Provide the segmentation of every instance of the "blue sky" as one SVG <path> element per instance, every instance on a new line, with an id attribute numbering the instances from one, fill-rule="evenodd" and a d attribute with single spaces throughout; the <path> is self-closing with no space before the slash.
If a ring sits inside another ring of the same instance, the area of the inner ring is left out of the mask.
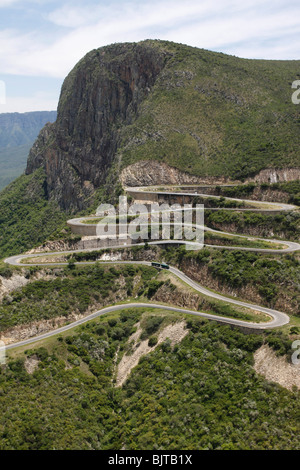
<path id="1" fill-rule="evenodd" d="M 0 0 L 0 112 L 22 112 L 38 110 L 52 110 L 56 108 L 63 79 L 82 56 L 92 49 L 115 42 L 136 41 L 150 38 L 157 39 L 164 39 L 247 58 L 282 59 L 300 59 L 299 41 L 300 33 L 300 1 L 269 0 L 265 1 L 253 0 L 138 0 L 72 0 Z M 6 91 L 4 100 L 3 93 L 4 86 Z"/>

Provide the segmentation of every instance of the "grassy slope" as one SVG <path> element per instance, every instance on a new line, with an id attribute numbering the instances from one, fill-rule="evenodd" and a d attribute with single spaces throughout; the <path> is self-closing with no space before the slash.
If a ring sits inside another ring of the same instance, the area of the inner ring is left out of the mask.
<path id="1" fill-rule="evenodd" d="M 243 299 L 255 303 L 280 310 L 293 315 L 300 316 L 300 309 L 299 269 L 300 265 L 299 257 L 295 254 L 279 255 L 272 255 L 241 251 L 216 250 L 211 248 L 205 248 L 197 252 L 187 252 L 181 248 L 175 249 L 169 248 L 165 254 L 165 260 L 173 265 L 178 265 L 184 272 L 204 286 L 210 288 L 217 280 L 229 295 L 243 295 Z"/>
<path id="2" fill-rule="evenodd" d="M 154 159 L 162 161 L 193 174 L 223 175 L 235 178 L 243 178 L 254 174 L 263 168 L 274 167 L 299 167 L 299 152 L 300 136 L 299 131 L 300 109 L 291 102 L 291 83 L 296 79 L 299 72 L 299 61 L 278 61 L 248 60 L 177 44 L 151 41 L 154 46 L 169 51 L 174 54 L 159 77 L 152 91 L 142 105 L 137 120 L 124 131 L 122 154 L 123 158 L 122 165 L 126 166 L 139 160 Z"/>
<path id="3" fill-rule="evenodd" d="M 236 308 L 224 302 L 203 297 L 195 291 L 188 291 L 183 283 L 178 289 L 167 277 L 163 277 L 156 269 L 147 266 L 119 265 L 110 267 L 96 264 L 91 266 L 74 267 L 71 259 L 69 265 L 65 268 L 48 268 L 47 273 L 52 275 L 52 279 L 42 279 L 36 280 L 34 276 L 38 268 L 23 268 L 23 275 L 31 281 L 24 287 L 15 289 L 5 296 L 0 306 L 0 334 L 12 327 L 19 326 L 25 326 L 33 322 L 65 317 L 67 321 L 72 313 L 82 315 L 89 311 L 95 311 L 104 306 L 123 301 L 152 301 L 160 288 L 164 287 L 164 294 L 168 296 L 172 305 L 172 298 L 191 292 L 196 296 L 199 310 L 249 321 L 266 321 L 266 317 L 254 315 L 251 310 Z M 0 275 L 9 279 L 13 273 L 13 269 L 0 265 Z M 81 259 L 84 257 L 77 254 L 74 259 Z M 87 259 L 93 259 L 91 252 L 90 256 L 83 256 Z"/>

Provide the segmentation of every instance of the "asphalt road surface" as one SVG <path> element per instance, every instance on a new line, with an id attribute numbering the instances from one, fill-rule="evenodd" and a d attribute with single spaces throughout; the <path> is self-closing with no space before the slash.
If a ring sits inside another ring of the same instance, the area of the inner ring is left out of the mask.
<path id="1" fill-rule="evenodd" d="M 92 314 L 53 331 L 6 346 L 6 350 L 30 344 L 61 333 L 93 319 L 104 314 L 121 310 L 128 308 L 153 308 L 189 314 L 205 318 L 227 324 L 258 330 L 263 330 L 278 327 L 289 323 L 289 316 L 282 312 L 232 298 L 216 293 L 202 286 L 190 278 L 177 268 L 170 266 L 169 270 L 176 276 L 188 285 L 200 293 L 215 299 L 266 314 L 270 317 L 270 321 L 259 323 L 250 322 L 227 317 L 210 314 L 154 303 L 128 303 L 106 307 Z M 246 235 L 237 235 L 240 237 L 255 240 L 271 242 L 283 246 L 283 249 L 254 248 L 211 245 L 204 245 L 219 249 L 242 250 L 264 253 L 281 254 L 294 252 L 300 250 L 300 244 L 295 242 L 270 239 L 268 240 L 255 237 L 250 237 Z M 96 249 L 83 249 L 81 250 L 76 250 L 20 255 L 13 256 L 5 259 L 5 262 L 14 266 L 44 266 L 67 265 L 67 262 L 47 263 L 26 263 L 26 259 L 57 255 L 71 254 L 78 252 L 92 252 Z M 158 240 L 147 244 L 159 245 L 174 244 L 182 243 L 191 245 L 190 248 L 199 249 L 199 245 L 192 242 L 173 240 Z M 288 204 L 266 202 L 261 204 L 265 204 L 272 207 L 269 211 L 276 210 L 289 211 L 297 208 Z M 143 261 L 106 261 L 100 263 L 107 264 L 141 264 L 151 266 L 151 262 Z M 68 221 L 69 224 L 73 225 L 81 224 L 83 220 L 89 219 L 89 217 L 84 217 Z M 204 230 L 214 232 L 218 234 L 235 235 L 230 233 L 218 231 L 204 226 Z M 124 245 L 116 245 L 105 249 L 124 248 Z M 130 188 L 130 190 L 143 191 L 143 188 Z M 177 193 L 169 193 L 159 191 L 160 194 L 179 194 Z M 81 262 L 77 264 L 91 264 L 94 262 Z M 125 246 L 129 248 L 137 245 L 135 244 Z M 257 203 L 258 201 L 246 201 L 244 202 Z M 150 193 L 156 193 L 156 191 L 144 191 Z M 189 193 L 194 196 L 198 194 L 193 193 Z M 202 195 L 208 197 L 207 193 Z M 143 243 L 139 243 L 138 245 L 145 245 Z M 240 200 L 231 198 L 233 200 Z"/>

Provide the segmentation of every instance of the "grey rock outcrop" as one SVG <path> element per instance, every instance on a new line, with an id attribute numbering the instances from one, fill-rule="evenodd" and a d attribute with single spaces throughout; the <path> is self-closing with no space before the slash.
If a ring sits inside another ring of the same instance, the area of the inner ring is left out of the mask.
<path id="1" fill-rule="evenodd" d="M 138 110 L 139 105 L 146 97 L 170 55 L 156 48 L 150 47 L 146 42 L 137 44 L 118 44 L 90 51 L 75 67 L 64 81 L 61 92 L 56 123 L 46 126 L 41 132 L 30 152 L 26 171 L 28 175 L 41 166 L 45 168 L 47 191 L 50 199 L 54 198 L 63 209 L 74 211 L 83 209 L 94 193 L 95 189 L 104 183 L 119 144 L 119 129 L 121 125 L 130 125 Z"/>

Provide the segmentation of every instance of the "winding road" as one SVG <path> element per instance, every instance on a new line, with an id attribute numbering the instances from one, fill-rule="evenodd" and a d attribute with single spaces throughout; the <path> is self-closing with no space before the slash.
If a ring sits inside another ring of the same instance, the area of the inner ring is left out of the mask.
<path id="1" fill-rule="evenodd" d="M 198 316 L 223 323 L 258 330 L 264 330 L 281 326 L 289 323 L 289 316 L 282 312 L 228 297 L 214 292 L 202 286 L 191 279 L 181 271 L 175 267 L 170 266 L 169 271 L 198 292 L 206 296 L 265 314 L 270 317 L 270 321 L 261 323 L 250 322 L 222 316 L 154 303 L 146 303 L 134 302 L 106 307 L 92 314 L 58 329 L 53 330 L 41 335 L 34 337 L 15 343 L 6 346 L 6 350 L 30 344 L 61 333 L 77 326 L 104 314 L 128 308 L 149 308 L 161 309 Z M 264 239 L 223 232 L 204 227 L 204 230 L 214 232 L 220 235 L 225 235 L 236 236 L 255 241 L 266 241 L 283 247 L 279 249 L 267 248 L 258 248 L 238 247 L 218 245 L 204 245 L 218 249 L 243 250 L 274 254 L 278 254 L 291 253 L 300 250 L 300 244 L 295 242 L 270 239 Z M 68 254 L 80 252 L 92 252 L 96 249 L 81 249 L 75 250 L 17 255 L 5 259 L 5 262 L 14 266 L 44 266 L 65 265 L 69 264 L 65 262 L 44 263 L 25 263 L 26 259 Z M 259 202 L 260 206 L 266 206 L 266 211 L 271 212 L 298 210 L 298 208 L 289 204 L 265 202 Z M 160 240 L 156 241 L 148 242 L 148 245 L 185 244 L 196 245 L 192 242 L 181 241 L 175 240 Z M 143 261 L 106 261 L 100 263 L 107 264 L 139 264 L 151 266 L 151 262 Z M 205 194 L 192 193 L 164 192 L 159 191 L 159 194 L 186 195 L 212 197 L 219 197 Z M 82 220 L 92 219 L 96 217 L 84 217 L 77 219 L 72 219 L 67 223 L 70 225 L 82 224 Z M 134 191 L 152 194 L 157 193 L 157 191 L 148 191 L 144 188 L 129 188 Z M 249 204 L 258 204 L 258 201 L 242 200 L 231 198 L 225 198 L 237 201 L 243 201 Z M 109 247 L 109 249 L 124 248 L 124 244 Z M 132 245 L 127 245 L 127 249 L 134 246 L 144 245 L 144 242 Z M 80 262 L 77 264 L 90 264 L 94 262 Z M 253 209 L 231 209 L 230 210 L 249 210 L 253 211 Z"/>

